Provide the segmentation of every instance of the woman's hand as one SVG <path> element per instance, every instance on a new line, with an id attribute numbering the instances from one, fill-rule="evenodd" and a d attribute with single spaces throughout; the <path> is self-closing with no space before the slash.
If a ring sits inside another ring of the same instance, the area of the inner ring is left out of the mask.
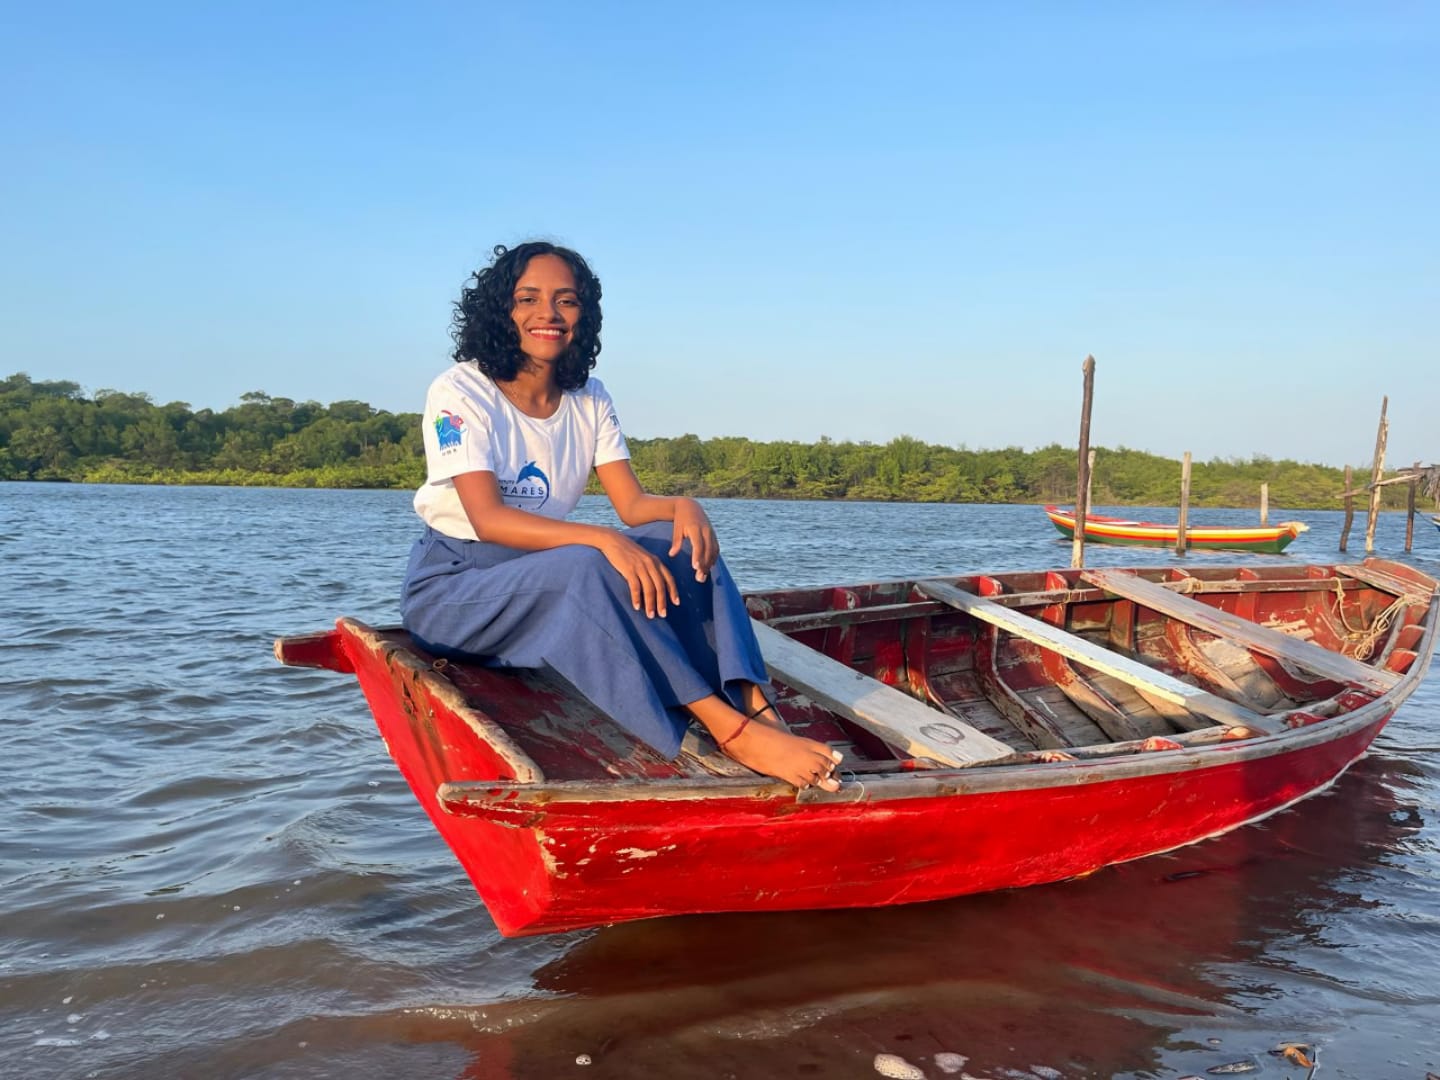
<path id="1" fill-rule="evenodd" d="M 681 551 L 684 541 L 689 539 L 692 551 L 692 564 L 697 582 L 704 582 L 719 555 L 719 546 L 717 538 L 708 517 L 698 502 L 689 498 L 676 498 L 673 522 L 672 546 L 669 553 L 672 557 Z"/>
<path id="2" fill-rule="evenodd" d="M 618 532 L 614 532 L 597 546 L 609 562 L 628 581 L 634 610 L 644 610 L 648 617 L 666 617 L 668 604 L 679 605 L 680 599 L 673 575 L 664 563 L 641 546 Z"/>

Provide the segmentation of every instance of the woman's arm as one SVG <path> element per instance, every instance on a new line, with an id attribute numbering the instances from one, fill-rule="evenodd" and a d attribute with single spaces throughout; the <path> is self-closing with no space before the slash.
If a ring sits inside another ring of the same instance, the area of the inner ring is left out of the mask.
<path id="1" fill-rule="evenodd" d="M 668 603 L 679 603 L 678 591 L 669 569 L 657 558 L 616 530 L 602 526 L 550 519 L 505 505 L 494 472 L 477 471 L 455 475 L 452 480 L 469 522 L 480 540 L 524 550 L 546 550 L 567 545 L 584 545 L 596 548 L 628 582 L 635 611 L 644 609 L 649 617 L 666 615 Z"/>
<path id="2" fill-rule="evenodd" d="M 641 486 L 628 459 L 621 459 L 596 467 L 596 475 L 621 520 L 629 527 L 659 521 L 673 521 L 671 556 L 678 553 L 686 539 L 690 540 L 692 551 L 692 565 L 698 581 L 703 581 L 719 556 L 719 543 L 707 515 L 696 500 L 685 497 L 663 497 L 646 493 Z"/>

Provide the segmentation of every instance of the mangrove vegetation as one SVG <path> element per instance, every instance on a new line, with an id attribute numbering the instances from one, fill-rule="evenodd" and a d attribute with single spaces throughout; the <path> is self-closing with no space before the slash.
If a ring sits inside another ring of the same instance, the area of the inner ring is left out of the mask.
<path id="1" fill-rule="evenodd" d="M 0 381 L 0 480 L 350 488 L 415 488 L 424 478 L 420 415 L 389 412 L 352 400 L 323 404 L 251 392 L 223 412 L 176 402 L 158 404 L 145 394 L 102 389 L 89 396 L 71 381 L 36 381 L 19 372 Z M 645 487 L 657 493 L 719 497 L 1004 503 L 1069 503 L 1076 483 L 1075 449 L 1056 444 L 1029 451 L 1015 447 L 980 450 L 929 444 L 903 434 L 885 443 L 756 441 L 739 437 L 704 438 L 685 436 L 629 439 L 635 469 Z M 1339 468 L 1258 457 L 1195 462 L 1192 474 L 1192 504 L 1199 506 L 1255 506 L 1266 482 L 1272 507 L 1338 509 L 1344 474 Z M 1091 496 L 1093 505 L 1173 505 L 1178 499 L 1179 460 L 1122 447 L 1097 449 Z M 1385 489 L 1385 506 L 1403 508 L 1406 495 L 1402 484 Z"/>

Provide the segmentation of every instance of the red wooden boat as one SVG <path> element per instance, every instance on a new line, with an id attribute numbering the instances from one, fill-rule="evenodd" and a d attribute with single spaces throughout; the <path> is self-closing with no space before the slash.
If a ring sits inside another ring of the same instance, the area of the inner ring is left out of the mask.
<path id="1" fill-rule="evenodd" d="M 1279 553 L 1310 526 L 1298 520 L 1270 526 L 1250 526 L 1242 527 L 1199 525 L 1186 525 L 1187 547 L 1198 550 L 1231 550 L 1261 553 Z M 1175 547 L 1178 537 L 1178 525 L 1138 521 L 1086 513 L 1085 538 L 1092 542 L 1132 546 Z M 1055 506 L 1045 506 L 1045 511 L 1051 522 L 1063 536 L 1073 537 L 1075 530 L 1075 513 Z"/>
<path id="2" fill-rule="evenodd" d="M 344 618 L 334 630 L 278 640 L 281 662 L 355 673 L 390 753 L 505 935 L 532 934 L 685 913 L 893 905 L 1061 880 L 1212 837 L 1274 813 L 1326 787 L 1358 758 L 1421 678 L 1434 651 L 1439 603 L 1436 581 L 1407 565 L 1368 559 L 1363 564 L 1015 573 L 759 592 L 746 597 L 790 727 L 844 751 L 840 792 L 805 791 L 754 774 L 719 754 L 706 736 L 693 733 L 677 761 L 664 761 L 555 679 L 431 659 L 399 629 L 374 629 Z"/>

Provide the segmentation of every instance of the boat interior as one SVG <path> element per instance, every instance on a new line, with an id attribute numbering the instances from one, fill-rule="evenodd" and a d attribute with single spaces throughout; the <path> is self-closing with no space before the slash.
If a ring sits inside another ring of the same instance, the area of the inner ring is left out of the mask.
<path id="1" fill-rule="evenodd" d="M 1436 613 L 1435 582 L 1407 566 L 1372 560 L 1361 566 L 1266 566 L 1054 571 L 891 581 L 851 586 L 769 590 L 745 597 L 773 676 L 778 710 L 792 730 L 843 751 L 842 775 L 886 774 L 1130 754 L 1263 737 L 1345 714 L 1393 691 L 1430 647 Z M 449 781 L 496 780 L 493 754 L 471 754 L 476 734 L 521 765 L 510 779 L 554 781 L 756 779 L 756 774 L 723 755 L 699 725 L 692 725 L 680 756 L 671 762 L 637 741 L 554 674 L 503 672 L 426 656 L 397 628 L 377 630 L 343 619 L 342 627 L 385 657 L 404 701 L 421 697 L 420 681 L 448 705 L 431 742 Z"/>

